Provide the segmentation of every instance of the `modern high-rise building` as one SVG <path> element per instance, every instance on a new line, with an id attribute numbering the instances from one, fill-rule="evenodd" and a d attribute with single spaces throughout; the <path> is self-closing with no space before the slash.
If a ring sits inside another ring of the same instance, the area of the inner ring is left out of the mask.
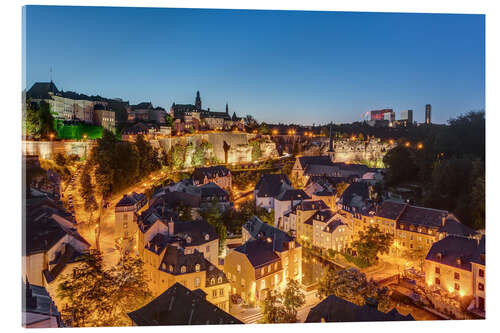
<path id="1" fill-rule="evenodd" d="M 384 109 L 380 110 L 374 110 L 370 111 L 370 120 L 384 120 L 384 115 L 387 113 L 391 113 L 394 111 L 391 109 Z"/>
<path id="2" fill-rule="evenodd" d="M 406 126 L 413 123 L 413 110 L 404 110 L 400 111 L 400 121 L 406 125 L 404 126 Z"/>
<path id="3" fill-rule="evenodd" d="M 426 104 L 425 111 L 425 124 L 431 124 L 431 104 Z"/>

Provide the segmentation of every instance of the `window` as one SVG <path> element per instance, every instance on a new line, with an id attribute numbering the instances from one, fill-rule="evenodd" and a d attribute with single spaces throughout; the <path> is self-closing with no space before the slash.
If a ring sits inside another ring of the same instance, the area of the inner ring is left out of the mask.
<path id="1" fill-rule="evenodd" d="M 173 270 L 173 266 L 171 265 L 169 265 L 169 271 L 172 272 Z"/>
<path id="2" fill-rule="evenodd" d="M 479 277 L 484 277 L 485 276 L 484 271 L 483 269 L 479 269 L 478 273 Z"/>
<path id="3" fill-rule="evenodd" d="M 244 288 L 245 286 L 245 279 L 242 278 L 241 281 L 241 287 Z"/>
<path id="4" fill-rule="evenodd" d="M 229 281 L 230 279 L 231 281 L 231 273 L 228 272 L 227 276 Z"/>
<path id="5" fill-rule="evenodd" d="M 186 271 L 186 266 L 181 266 L 181 273 L 185 273 Z"/>
<path id="6" fill-rule="evenodd" d="M 212 292 L 213 299 L 214 298 L 218 297 L 217 296 L 217 291 L 215 288 Z"/>
<path id="7" fill-rule="evenodd" d="M 210 252 L 210 246 L 206 246 L 206 251 L 207 253 Z"/>
<path id="8" fill-rule="evenodd" d="M 455 272 L 454 275 L 454 279 L 456 280 L 460 280 L 460 274 L 457 272 Z"/>
<path id="9" fill-rule="evenodd" d="M 197 264 L 195 266 L 195 271 L 198 272 L 200 271 L 200 266 L 201 265 Z"/>
<path id="10" fill-rule="evenodd" d="M 128 223 L 126 222 L 123 223 L 123 228 L 127 229 L 128 227 Z"/>
<path id="11" fill-rule="evenodd" d="M 210 284 L 213 285 L 215 284 L 215 279 L 213 278 L 210 279 Z"/>
<path id="12" fill-rule="evenodd" d="M 124 213 L 126 214 L 123 214 L 123 221 L 127 221 L 128 214 Z"/>
<path id="13" fill-rule="evenodd" d="M 241 267 L 238 263 L 237 268 L 237 272 L 241 272 Z"/>
<path id="14" fill-rule="evenodd" d="M 478 290 L 483 291 L 484 291 L 484 284 L 482 283 L 478 283 Z"/>
<path id="15" fill-rule="evenodd" d="M 200 278 L 195 278 L 195 288 L 199 288 L 200 286 Z"/>
<path id="16" fill-rule="evenodd" d="M 220 289 L 219 290 L 219 296 L 224 296 L 224 289 L 222 288 Z"/>
<path id="17" fill-rule="evenodd" d="M 435 278 L 435 283 L 436 285 L 440 285 L 440 279 L 439 278 Z"/>
<path id="18" fill-rule="evenodd" d="M 454 284 L 454 289 L 457 291 L 461 290 L 460 289 L 460 285 L 457 283 Z"/>
<path id="19" fill-rule="evenodd" d="M 219 277 L 218 279 L 218 283 L 222 283 L 222 277 Z"/>
<path id="20" fill-rule="evenodd" d="M 265 280 L 262 280 L 261 283 L 261 290 L 266 288 L 266 284 Z"/>
<path id="21" fill-rule="evenodd" d="M 298 261 L 298 256 L 296 255 L 294 255 L 294 262 L 297 263 Z"/>

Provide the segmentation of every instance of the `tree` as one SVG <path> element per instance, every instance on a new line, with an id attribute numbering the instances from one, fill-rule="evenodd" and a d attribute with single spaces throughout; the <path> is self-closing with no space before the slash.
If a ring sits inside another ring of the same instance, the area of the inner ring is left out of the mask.
<path id="1" fill-rule="evenodd" d="M 352 248 L 356 250 L 357 256 L 361 258 L 365 262 L 369 265 L 373 265 L 378 259 L 378 254 L 388 253 L 391 246 L 393 242 L 393 234 L 385 233 L 379 230 L 378 226 L 373 227 L 371 226 L 365 231 L 360 231 L 358 234 L 358 239 L 352 242 Z"/>
<path id="2" fill-rule="evenodd" d="M 250 141 L 249 144 L 252 148 L 252 160 L 255 161 L 261 158 L 262 156 L 262 151 L 260 146 L 260 142 L 257 140 L 252 140 L 254 141 Z"/>
<path id="3" fill-rule="evenodd" d="M 261 305 L 263 316 L 263 322 L 268 323 L 293 323 L 297 322 L 297 311 L 301 306 L 305 304 L 305 294 L 300 290 L 299 283 L 295 280 L 289 278 L 285 290 L 281 293 L 275 290 L 271 290 L 267 295 Z"/>
<path id="4" fill-rule="evenodd" d="M 125 255 L 120 258 L 119 263 L 110 269 L 110 274 L 114 282 L 114 288 L 110 294 L 114 307 L 111 316 L 113 319 L 113 326 L 129 326 L 130 320 L 126 314 L 141 307 L 147 303 L 152 299 L 152 294 L 149 289 L 147 277 L 144 272 L 144 264 L 140 258 Z"/>
<path id="5" fill-rule="evenodd" d="M 365 274 L 356 269 L 352 268 L 341 270 L 335 270 L 329 267 L 324 276 L 320 279 L 317 294 L 317 298 L 324 298 L 333 295 L 344 299 L 355 304 L 362 306 L 366 304 L 366 299 L 370 298 L 378 302 L 378 307 L 380 311 L 386 311 L 392 309 L 392 303 L 389 297 L 389 292 L 387 288 L 378 288 L 377 284 L 372 280 L 367 280 Z"/>
<path id="6" fill-rule="evenodd" d="M 37 106 L 28 99 L 23 115 L 23 119 L 22 123 L 23 127 L 23 134 L 37 139 L 48 138 L 50 134 L 54 134 L 54 119 L 52 113 L 50 109 L 50 105 L 44 101 L 41 101 Z"/>
<path id="7" fill-rule="evenodd" d="M 219 253 L 221 253 L 224 248 L 225 241 L 227 237 L 227 228 L 224 223 L 222 219 L 222 214 L 217 205 L 218 201 L 216 199 L 211 202 L 210 206 L 206 209 L 202 210 L 201 215 L 207 222 L 215 228 L 219 238 Z"/>
<path id="8" fill-rule="evenodd" d="M 89 214 L 89 219 L 88 223 L 90 224 L 92 220 L 92 216 L 94 211 L 98 208 L 97 203 L 94 192 L 94 188 L 91 181 L 90 171 L 91 171 L 88 163 L 86 163 L 82 173 L 80 177 L 80 184 L 79 191 L 80 195 L 84 202 L 84 208 Z"/>
<path id="9" fill-rule="evenodd" d="M 136 139 L 135 144 L 139 158 L 139 165 L 138 172 L 139 178 L 144 178 L 142 177 L 149 175 L 153 171 L 160 169 L 161 163 L 158 157 L 157 151 L 153 148 L 149 142 L 145 140 L 143 135 L 139 134 Z"/>
<path id="10" fill-rule="evenodd" d="M 269 134 L 270 131 L 266 123 L 264 122 L 263 122 L 259 125 L 258 132 L 261 134 L 265 135 Z"/>
<path id="11" fill-rule="evenodd" d="M 58 286 L 58 296 L 65 302 L 67 306 L 62 308 L 62 315 L 63 319 L 71 321 L 73 327 L 85 327 L 108 326 L 112 324 L 109 315 L 113 310 L 114 305 L 111 298 L 107 297 L 110 291 L 113 287 L 113 280 L 109 274 L 103 267 L 102 256 L 100 252 L 92 250 L 87 254 L 83 255 L 79 264 L 73 270 L 71 274 L 67 274 L 61 277 L 61 281 Z"/>
<path id="12" fill-rule="evenodd" d="M 127 312 L 133 311 L 150 300 L 151 296 L 143 270 L 143 265 L 140 259 L 128 257 L 122 257 L 118 265 L 110 269 L 104 267 L 101 253 L 92 249 L 89 253 L 83 255 L 78 265 L 73 269 L 72 273 L 63 275 L 58 286 L 58 296 L 67 304 L 62 310 L 63 319 L 71 321 L 74 327 L 123 326 L 131 323 L 127 318 Z"/>
<path id="13" fill-rule="evenodd" d="M 64 166 L 66 163 L 66 159 L 63 153 L 57 153 L 54 158 L 55 163 L 60 166 Z"/>
<path id="14" fill-rule="evenodd" d="M 411 150 L 405 147 L 401 146 L 396 146 L 387 152 L 383 159 L 383 161 L 387 168 L 388 184 L 396 184 L 404 182 L 409 181 L 415 180 L 418 173 L 418 168 L 415 161 L 414 155 Z"/>
<path id="15" fill-rule="evenodd" d="M 287 319 L 287 322 L 293 323 L 297 322 L 297 311 L 301 306 L 305 304 L 305 295 L 301 290 L 298 281 L 293 279 L 289 279 L 286 287 L 283 293 L 283 306 L 284 306 Z"/>

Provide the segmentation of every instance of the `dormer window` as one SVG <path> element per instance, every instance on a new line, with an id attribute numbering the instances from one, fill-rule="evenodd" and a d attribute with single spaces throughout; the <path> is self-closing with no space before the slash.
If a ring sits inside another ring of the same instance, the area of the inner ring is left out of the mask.
<path id="1" fill-rule="evenodd" d="M 205 234 L 205 240 L 207 240 L 207 242 L 210 238 L 209 234 Z"/>
<path id="2" fill-rule="evenodd" d="M 197 264 L 195 266 L 195 271 L 198 272 L 200 271 L 200 266 L 201 265 Z"/>
<path id="3" fill-rule="evenodd" d="M 174 271 L 172 270 L 174 270 L 172 265 L 169 265 L 169 271 L 172 272 Z"/>
<path id="4" fill-rule="evenodd" d="M 218 283 L 222 283 L 222 277 L 219 277 L 218 279 Z"/>
<path id="5" fill-rule="evenodd" d="M 186 239 L 186 241 L 188 244 L 191 243 L 191 238 L 189 235 Z"/>
<path id="6" fill-rule="evenodd" d="M 166 264 L 164 263 L 163 262 L 161 268 L 162 266 L 162 270 L 166 270 Z"/>
<path id="7" fill-rule="evenodd" d="M 211 278 L 210 283 L 212 285 L 216 284 L 215 283 L 215 278 Z"/>
<path id="8" fill-rule="evenodd" d="M 436 254 L 436 258 L 439 260 L 441 260 L 443 255 L 441 254 L 443 253 L 439 252 Z"/>
<path id="9" fill-rule="evenodd" d="M 462 259 L 461 258 L 457 258 L 456 261 L 457 265 L 461 266 L 462 264 Z"/>
<path id="10" fill-rule="evenodd" d="M 185 273 L 186 271 L 186 266 L 182 265 L 184 266 L 181 266 L 181 273 Z"/>

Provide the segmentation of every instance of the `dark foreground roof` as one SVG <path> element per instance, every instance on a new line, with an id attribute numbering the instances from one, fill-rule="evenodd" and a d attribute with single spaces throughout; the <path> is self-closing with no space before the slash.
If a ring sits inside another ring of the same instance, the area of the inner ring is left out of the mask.
<path id="1" fill-rule="evenodd" d="M 322 322 L 359 322 L 382 321 L 411 321 L 415 319 L 410 315 L 404 316 L 394 309 L 387 313 L 378 311 L 374 306 L 368 305 L 360 306 L 333 295 L 331 295 L 311 309 L 306 319 L 305 323 Z"/>
<path id="2" fill-rule="evenodd" d="M 128 314 L 135 325 L 142 326 L 184 325 L 230 324 L 243 324 L 240 320 L 227 313 L 211 303 L 205 300 L 202 294 L 196 291 L 192 291 L 178 283 L 176 283 L 148 304 L 141 308 Z"/>
<path id="3" fill-rule="evenodd" d="M 28 282 L 23 282 L 22 289 L 23 296 L 22 300 L 22 304 L 23 318 L 23 326 L 28 326 L 50 319 L 50 317 L 56 317 L 59 328 L 61 324 L 60 319 L 60 315 L 56 306 L 51 297 L 45 288 L 41 286 L 33 285 Z"/>

